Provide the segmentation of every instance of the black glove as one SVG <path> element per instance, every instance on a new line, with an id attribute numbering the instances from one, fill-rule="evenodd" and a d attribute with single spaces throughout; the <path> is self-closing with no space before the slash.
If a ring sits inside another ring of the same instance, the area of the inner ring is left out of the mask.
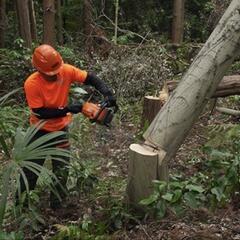
<path id="1" fill-rule="evenodd" d="M 76 114 L 82 111 L 82 104 L 80 103 L 77 103 L 73 104 L 69 104 L 67 107 L 68 112 L 70 112 L 74 114 Z"/>
<path id="2" fill-rule="evenodd" d="M 110 107 L 117 106 L 116 99 L 113 95 L 109 95 L 105 97 L 105 101 L 107 102 L 107 107 Z"/>

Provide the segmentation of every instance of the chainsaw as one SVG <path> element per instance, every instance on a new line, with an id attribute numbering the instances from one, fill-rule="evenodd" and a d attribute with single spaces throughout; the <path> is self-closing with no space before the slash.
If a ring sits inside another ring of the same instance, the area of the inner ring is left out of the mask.
<path id="1" fill-rule="evenodd" d="M 83 115 L 90 119 L 91 122 L 95 122 L 101 125 L 106 125 L 104 126 L 110 127 L 110 123 L 111 123 L 114 116 L 114 113 L 116 113 L 118 109 L 118 108 L 117 104 L 116 106 L 108 107 L 108 102 L 106 101 L 104 101 L 100 103 L 95 103 L 88 101 L 83 104 L 82 111 Z"/>

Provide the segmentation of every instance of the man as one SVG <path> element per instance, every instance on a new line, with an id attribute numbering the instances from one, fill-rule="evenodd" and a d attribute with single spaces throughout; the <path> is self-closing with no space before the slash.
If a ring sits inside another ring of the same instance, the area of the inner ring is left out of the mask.
<path id="1" fill-rule="evenodd" d="M 32 126 L 42 120 L 46 120 L 44 124 L 41 128 L 35 135 L 32 140 L 33 141 L 50 132 L 59 131 L 63 131 L 67 133 L 61 138 L 64 142 L 60 145 L 55 147 L 69 148 L 69 144 L 67 134 L 68 125 L 71 123 L 71 115 L 79 113 L 82 111 L 82 104 L 79 103 L 68 105 L 67 101 L 68 101 L 69 90 L 72 83 L 76 82 L 83 84 L 91 85 L 97 89 L 105 98 L 108 103 L 108 106 L 116 106 L 116 100 L 107 85 L 93 73 L 81 70 L 71 65 L 64 63 L 60 54 L 51 46 L 44 44 L 35 49 L 32 58 L 32 64 L 38 70 L 28 77 L 24 84 L 24 88 L 28 105 L 31 110 L 30 123 Z M 66 183 L 67 178 L 66 169 L 65 170 L 65 174 L 60 175 L 60 171 L 65 167 L 65 164 L 59 161 L 53 161 L 52 165 L 53 171 L 60 180 L 60 183 L 64 186 Z M 28 180 L 30 190 L 34 189 L 38 177 L 32 172 L 25 168 L 24 171 Z M 51 192 L 50 203 L 51 208 L 56 209 L 61 207 L 61 203 L 57 197 Z M 64 194 L 59 183 L 56 187 L 62 197 Z M 23 179 L 21 179 L 21 192 L 25 191 L 25 185 Z M 39 164 L 43 166 L 44 160 L 33 160 Z M 64 160 L 69 161 L 69 159 L 65 159 Z"/>

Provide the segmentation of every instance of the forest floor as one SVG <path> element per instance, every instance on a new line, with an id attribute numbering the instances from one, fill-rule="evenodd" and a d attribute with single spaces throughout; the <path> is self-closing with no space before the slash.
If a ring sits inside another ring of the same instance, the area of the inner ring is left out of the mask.
<path id="1" fill-rule="evenodd" d="M 110 129 L 106 129 L 99 127 L 94 127 L 94 147 L 88 152 L 82 152 L 84 158 L 95 159 L 99 161 L 96 168 L 98 181 L 97 185 L 102 187 L 100 194 L 95 191 L 76 196 L 70 197 L 71 206 L 56 212 L 51 211 L 48 207 L 42 208 L 42 212 L 46 222 L 43 230 L 36 234 L 31 235 L 30 239 L 48 239 L 56 233 L 56 224 L 60 225 L 75 224 L 85 221 L 85 227 L 89 227 L 88 231 L 91 231 L 91 222 L 105 222 L 110 230 L 109 237 L 105 239 L 126 240 L 132 239 L 141 240 L 162 240 L 166 239 L 173 240 L 240 240 L 240 202 L 233 202 L 222 208 L 212 212 L 206 209 L 190 210 L 187 214 L 180 218 L 170 214 L 162 220 L 157 220 L 147 216 L 139 221 L 136 217 L 124 222 L 124 211 L 120 201 L 124 201 L 124 193 L 127 179 L 128 149 L 130 144 L 136 142 L 138 131 L 136 125 L 131 122 L 126 121 L 122 121 L 121 124 L 116 124 Z M 170 169 L 174 171 L 179 171 L 185 176 L 189 176 L 199 170 L 196 163 L 195 168 L 188 164 L 193 158 L 202 157 L 202 153 L 201 148 L 206 141 L 206 125 L 213 123 L 217 123 L 231 121 L 231 117 L 223 118 L 217 113 L 211 114 L 207 111 L 194 126 L 187 138 L 170 164 Z M 115 220 L 119 220 L 117 225 Z"/>

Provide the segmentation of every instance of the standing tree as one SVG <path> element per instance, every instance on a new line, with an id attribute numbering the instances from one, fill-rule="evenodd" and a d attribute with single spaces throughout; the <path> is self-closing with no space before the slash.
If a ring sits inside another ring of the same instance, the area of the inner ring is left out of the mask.
<path id="1" fill-rule="evenodd" d="M 118 28 L 118 19 L 119 5 L 119 0 L 115 0 L 115 20 L 114 35 L 114 43 L 117 44 L 117 40 Z"/>
<path id="2" fill-rule="evenodd" d="M 43 42 L 52 46 L 55 46 L 56 35 L 55 28 L 55 5 L 54 0 L 43 0 Z"/>
<path id="3" fill-rule="evenodd" d="M 19 29 L 20 36 L 24 41 L 26 46 L 30 48 L 32 43 L 31 30 L 30 24 L 29 11 L 28 0 L 16 0 L 17 12 L 18 17 Z"/>
<path id="4" fill-rule="evenodd" d="M 35 10 L 33 0 L 29 0 L 29 12 L 30 22 L 31 32 L 31 36 L 33 41 L 37 41 L 37 36 L 36 23 Z"/>
<path id="5" fill-rule="evenodd" d="M 0 48 L 3 48 L 4 47 L 5 33 L 5 23 L 6 25 L 5 19 L 6 15 L 5 17 L 6 12 L 5 14 L 6 8 L 6 4 L 5 0 L 0 0 Z"/>
<path id="6" fill-rule="evenodd" d="M 91 55 L 93 51 L 93 46 L 94 38 L 93 40 L 94 30 L 93 12 L 92 3 L 92 1 L 90 0 L 84 0 L 83 3 L 83 31 L 86 37 L 85 45 L 86 51 L 89 55 Z"/>
<path id="7" fill-rule="evenodd" d="M 5 33 L 5 18 L 6 4 L 5 0 L 0 0 L 0 48 L 3 48 L 4 47 Z"/>
<path id="8" fill-rule="evenodd" d="M 141 193 L 143 188 L 149 189 L 151 185 L 151 180 L 168 176 L 167 167 L 168 160 L 175 156 L 178 149 L 186 137 L 192 126 L 199 116 L 202 110 L 216 89 L 228 68 L 236 57 L 240 52 L 240 4 L 239 0 L 233 0 L 213 32 L 183 78 L 179 85 L 172 94 L 167 102 L 160 111 L 144 134 L 145 144 L 152 147 L 152 150 L 144 151 L 138 147 L 130 147 L 130 165 L 134 164 L 135 169 L 129 173 L 128 194 L 130 202 L 138 203 L 140 199 L 145 197 L 148 192 Z M 149 158 L 152 161 L 151 170 L 146 169 L 147 178 L 142 179 L 142 183 L 136 182 L 137 177 L 142 170 L 137 167 L 142 166 L 146 167 L 146 163 Z M 153 151 L 163 153 L 160 157 L 153 156 Z M 139 164 L 138 161 L 144 161 L 144 164 Z"/>
<path id="9" fill-rule="evenodd" d="M 183 40 L 184 26 L 184 8 L 185 0 L 174 0 L 173 5 L 173 15 L 172 32 L 172 40 L 173 44 L 181 44 Z"/>
<path id="10" fill-rule="evenodd" d="M 62 0 L 57 0 L 56 3 L 57 12 L 56 10 L 57 16 L 57 40 L 60 45 L 63 45 L 63 26 L 62 11 L 61 6 L 62 8 L 61 1 Z"/>

